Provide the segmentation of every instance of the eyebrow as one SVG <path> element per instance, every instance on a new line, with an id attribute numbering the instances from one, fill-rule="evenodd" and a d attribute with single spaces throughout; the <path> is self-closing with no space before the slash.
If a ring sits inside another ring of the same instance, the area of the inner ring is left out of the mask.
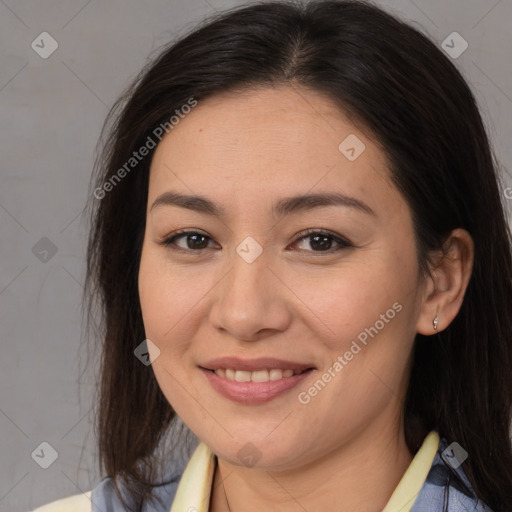
<path id="1" fill-rule="evenodd" d="M 288 215 L 321 207 L 340 206 L 354 208 L 364 213 L 375 216 L 377 215 L 367 204 L 358 199 L 338 193 L 315 193 L 282 198 L 273 205 L 272 212 L 275 215 Z M 201 213 L 213 216 L 221 217 L 226 216 L 227 212 L 224 208 L 206 197 L 197 195 L 187 195 L 169 191 L 156 198 L 151 207 L 150 211 L 160 206 L 176 206 L 192 210 Z"/>

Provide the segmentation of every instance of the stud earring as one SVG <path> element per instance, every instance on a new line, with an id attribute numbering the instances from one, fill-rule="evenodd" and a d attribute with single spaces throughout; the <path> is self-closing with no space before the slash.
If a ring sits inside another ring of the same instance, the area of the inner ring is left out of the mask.
<path id="1" fill-rule="evenodd" d="M 433 321 L 433 324 L 434 330 L 437 330 L 438 322 L 438 316 L 436 315 Z"/>

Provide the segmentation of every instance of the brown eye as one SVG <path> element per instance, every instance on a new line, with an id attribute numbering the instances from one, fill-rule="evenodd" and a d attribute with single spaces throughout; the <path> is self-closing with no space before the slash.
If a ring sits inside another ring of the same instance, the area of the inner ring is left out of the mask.
<path id="1" fill-rule="evenodd" d="M 182 231 L 167 238 L 160 243 L 162 245 L 171 249 L 180 251 L 197 252 L 206 249 L 211 238 L 204 234 L 193 231 Z M 175 242 L 184 237 L 186 247 L 178 246 Z"/>
<path id="2" fill-rule="evenodd" d="M 314 250 L 308 252 L 315 252 L 319 253 L 324 252 L 332 253 L 348 247 L 353 247 L 353 245 L 348 241 L 330 232 L 322 230 L 309 230 L 294 243 L 296 244 L 305 240 L 309 240 L 309 247 Z M 338 245 L 338 247 L 331 251 L 333 243 Z"/>

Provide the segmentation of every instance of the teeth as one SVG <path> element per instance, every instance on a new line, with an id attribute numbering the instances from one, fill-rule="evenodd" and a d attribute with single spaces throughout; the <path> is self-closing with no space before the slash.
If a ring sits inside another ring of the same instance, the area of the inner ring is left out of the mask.
<path id="1" fill-rule="evenodd" d="M 214 372 L 221 377 L 234 381 L 241 382 L 263 382 L 279 380 L 284 377 L 289 377 L 302 372 L 289 369 L 285 370 L 280 369 L 260 370 L 251 372 L 251 371 L 236 370 L 230 369 L 218 369 Z"/>
<path id="2" fill-rule="evenodd" d="M 250 382 L 251 380 L 251 373 L 253 372 L 245 371 L 236 371 L 235 376 L 235 381 L 240 382 Z"/>
<path id="3" fill-rule="evenodd" d="M 269 373 L 269 376 L 270 380 L 278 380 L 284 376 L 283 371 L 279 369 L 271 369 Z"/>
<path id="4" fill-rule="evenodd" d="M 266 382 L 270 380 L 269 373 L 267 370 L 258 370 L 260 371 L 246 372 L 250 374 L 250 380 L 253 382 Z M 237 378 L 239 372 L 237 372 Z"/>

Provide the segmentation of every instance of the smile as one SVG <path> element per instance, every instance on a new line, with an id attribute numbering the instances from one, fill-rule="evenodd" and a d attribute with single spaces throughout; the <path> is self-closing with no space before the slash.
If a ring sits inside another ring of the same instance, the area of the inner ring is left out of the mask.
<path id="1" fill-rule="evenodd" d="M 261 382 L 276 381 L 285 378 L 291 377 L 299 374 L 307 370 L 294 370 L 288 369 L 284 370 L 283 369 L 264 369 L 256 371 L 251 371 L 228 369 L 219 369 L 215 370 L 215 374 L 223 378 L 239 382 Z"/>
<path id="2" fill-rule="evenodd" d="M 314 371 L 313 368 L 295 371 L 291 369 L 267 369 L 252 371 L 225 369 L 209 370 L 211 369 L 199 368 L 213 389 L 222 396 L 235 402 L 248 405 L 266 402 L 271 400 L 283 394 L 296 386 L 306 378 Z"/>

